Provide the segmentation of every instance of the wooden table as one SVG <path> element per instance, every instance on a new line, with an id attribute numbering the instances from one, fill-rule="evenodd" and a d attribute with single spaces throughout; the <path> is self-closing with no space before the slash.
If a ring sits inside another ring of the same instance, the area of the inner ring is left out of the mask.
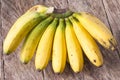
<path id="1" fill-rule="evenodd" d="M 1 16 L 0 21 L 0 70 L 1 72 L 0 77 L 1 79 L 0 80 L 120 80 L 120 0 L 1 0 L 0 5 L 1 10 L 0 13 Z M 67 65 L 64 72 L 61 74 L 55 74 L 52 69 L 51 64 L 50 62 L 47 68 L 40 72 L 37 72 L 35 69 L 34 62 L 34 58 L 26 65 L 21 63 L 19 59 L 19 57 L 20 45 L 15 52 L 9 55 L 8 56 L 3 54 L 2 46 L 2 42 L 3 42 L 5 37 L 11 26 L 16 20 L 19 16 L 20 16 L 28 9 L 34 5 L 36 5 L 37 4 L 43 4 L 47 6 L 54 6 L 55 8 L 59 8 L 63 9 L 64 8 L 68 8 L 73 11 L 79 12 L 81 11 L 85 11 L 95 15 L 96 16 L 106 24 L 111 31 L 115 37 L 118 43 L 117 50 L 113 52 L 105 49 L 99 45 L 100 48 L 103 54 L 104 60 L 104 64 L 102 67 L 98 68 L 94 66 L 85 58 L 84 68 L 82 72 L 78 73 L 74 73 L 71 69 L 68 63 Z"/>

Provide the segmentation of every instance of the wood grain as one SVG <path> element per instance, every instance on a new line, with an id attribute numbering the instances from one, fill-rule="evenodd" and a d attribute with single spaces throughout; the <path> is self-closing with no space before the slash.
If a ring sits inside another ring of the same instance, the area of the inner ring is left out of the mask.
<path id="1" fill-rule="evenodd" d="M 1 0 L 0 6 L 1 6 L 1 12 L 0 12 L 2 16 L 0 19 L 0 53 L 1 51 L 0 58 L 0 69 L 2 74 L 0 74 L 0 76 L 1 80 L 120 80 L 120 36 L 120 12 L 120 0 L 73 0 L 75 1 L 71 0 Z M 21 45 L 19 46 L 15 52 L 7 56 L 8 55 L 3 55 L 2 47 L 2 43 L 7 33 L 11 27 L 11 26 L 17 19 L 20 16 L 28 9 L 34 5 L 36 5 L 37 4 L 43 4 L 47 6 L 52 6 L 56 8 L 65 9 L 63 8 L 68 8 L 71 10 L 76 12 L 85 11 L 95 15 L 96 16 L 102 21 L 106 24 L 111 31 L 115 37 L 118 43 L 117 50 L 113 52 L 105 49 L 101 46 L 99 45 L 100 48 L 103 54 L 104 60 L 104 64 L 103 66 L 98 68 L 94 66 L 90 63 L 86 57 L 85 58 L 84 68 L 82 72 L 78 73 L 74 73 L 71 69 L 68 63 L 66 66 L 65 71 L 61 74 L 55 74 L 52 69 L 51 65 L 51 61 L 48 65 L 47 68 L 40 72 L 37 72 L 35 69 L 34 62 L 34 58 L 26 65 L 21 63 L 19 59 L 19 53 Z M 1 20 L 2 18 L 2 22 Z"/>
<path id="2" fill-rule="evenodd" d="M 1 12 L 1 0 L 0 3 L 0 79 L 2 79 L 2 71 L 3 73 L 2 69 L 3 71 L 2 66 L 2 60 L 3 62 L 2 57 L 2 38 L 3 40 L 2 35 L 2 25 Z"/>

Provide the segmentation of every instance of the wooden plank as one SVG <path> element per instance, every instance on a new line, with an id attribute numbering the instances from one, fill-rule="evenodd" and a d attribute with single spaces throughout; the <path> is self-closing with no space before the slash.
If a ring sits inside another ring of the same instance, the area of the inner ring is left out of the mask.
<path id="1" fill-rule="evenodd" d="M 114 56 L 113 54 L 113 58 L 112 55 L 110 59 L 112 63 L 111 69 L 110 67 L 110 72 L 112 76 L 113 76 L 115 80 L 118 79 L 119 79 L 120 73 L 120 69 L 119 64 L 120 66 L 119 60 L 116 60 L 116 57 L 119 57 L 120 59 L 120 42 L 119 44 L 120 40 L 120 25 L 119 27 L 120 23 L 119 20 L 120 22 L 120 9 L 119 4 L 120 6 L 120 0 L 110 0 L 112 1 L 107 0 L 103 0 L 103 3 L 105 8 L 108 21 L 109 24 L 111 28 L 111 30 L 117 41 L 118 46 L 117 44 L 117 51 L 116 49 Z"/>
<path id="2" fill-rule="evenodd" d="M 20 45 L 19 47 L 15 52 L 8 56 L 4 55 L 2 56 L 4 60 L 4 74 L 5 80 L 119 80 L 120 72 L 120 59 L 118 53 L 119 55 L 119 50 L 115 51 L 116 52 L 109 51 L 105 49 L 99 45 L 100 48 L 103 54 L 104 60 L 104 64 L 103 66 L 99 68 L 95 67 L 89 62 L 87 58 L 85 58 L 85 65 L 83 71 L 79 73 L 75 73 L 73 72 L 68 63 L 67 65 L 64 72 L 61 74 L 56 74 L 53 72 L 51 62 L 49 64 L 46 69 L 40 72 L 38 72 L 35 70 L 34 63 L 34 57 L 31 62 L 26 65 L 20 63 L 19 57 Z M 112 30 L 113 34 L 117 40 L 117 42 L 120 42 L 120 32 L 119 21 L 120 8 L 118 7 L 120 2 L 119 1 L 119 0 L 96 0 L 78 0 L 72 1 L 74 0 L 2 0 L 2 18 L 3 26 L 2 24 L 3 31 L 2 29 L 3 35 L 2 33 L 3 38 L 1 39 L 4 39 L 11 26 L 19 16 L 23 14 L 27 9 L 36 4 L 44 4 L 48 6 L 53 6 L 56 8 L 69 8 L 70 10 L 79 12 L 81 11 L 85 11 L 95 15 L 96 16 L 105 23 L 108 27 L 108 28 Z M 118 43 L 118 47 L 120 50 L 120 43 Z M 2 49 L 2 48 L 0 49 L 1 51 Z"/>
<path id="3" fill-rule="evenodd" d="M 119 44 L 120 40 L 120 25 L 119 27 L 120 23 L 119 20 L 120 22 L 120 9 L 119 4 L 120 6 L 120 1 L 118 0 L 113 0 L 109 1 L 107 0 L 103 0 L 104 5 L 105 7 L 106 13 L 108 17 L 108 20 L 112 30 L 112 32 L 116 39 L 118 44 L 118 50 L 120 55 L 120 42 Z"/>
<path id="4" fill-rule="evenodd" d="M 3 67 L 2 62 L 2 38 L 3 40 L 2 35 L 2 25 L 1 12 L 1 0 L 0 2 L 0 79 L 2 79 L 2 74 L 3 72 L 2 65 Z"/>

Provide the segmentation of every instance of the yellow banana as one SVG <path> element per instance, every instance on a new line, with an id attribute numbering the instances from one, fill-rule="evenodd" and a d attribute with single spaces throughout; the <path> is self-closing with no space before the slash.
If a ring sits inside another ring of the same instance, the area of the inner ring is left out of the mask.
<path id="1" fill-rule="evenodd" d="M 31 59 L 32 58 L 37 47 L 37 45 L 42 35 L 46 28 L 50 23 L 53 19 L 53 17 L 49 16 L 51 17 L 49 17 L 41 22 L 39 22 L 41 23 L 37 25 L 30 33 L 31 34 L 28 34 L 24 42 L 24 46 L 23 44 L 20 57 L 21 62 L 24 63 L 28 63 Z"/>
<path id="2" fill-rule="evenodd" d="M 100 21 L 99 19 L 94 16 L 90 14 L 85 12 L 80 12 L 82 13 L 74 13 L 73 16 L 77 18 L 83 26 L 91 35 L 93 37 L 102 45 L 106 48 L 109 49 L 114 50 L 116 45 L 116 41 L 114 37 L 112 35 L 110 31 L 105 25 L 105 24 Z"/>
<path id="3" fill-rule="evenodd" d="M 55 73 L 62 73 L 65 67 L 66 63 L 66 56 L 67 58 L 66 53 L 66 49 L 65 34 L 65 24 L 64 19 L 60 19 L 59 22 L 59 24 L 56 30 L 55 36 L 54 39 L 53 47 L 52 60 L 52 66 Z"/>
<path id="4" fill-rule="evenodd" d="M 88 58 L 91 62 L 92 63 L 97 66 L 101 66 L 103 64 L 103 60 L 102 55 L 99 49 L 99 48 L 94 40 L 91 36 L 84 28 L 79 22 L 80 21 L 75 20 L 72 16 L 68 18 L 72 21 L 70 22 L 72 22 L 75 33 L 79 41 L 79 43 L 80 43 L 83 50 Z"/>
<path id="5" fill-rule="evenodd" d="M 48 27 L 43 34 L 39 43 L 38 46 L 36 53 L 35 60 L 35 66 L 37 70 L 41 70 L 45 68 L 47 65 L 50 59 L 50 58 L 52 47 L 53 40 L 55 31 L 58 23 L 58 19 L 56 17 L 54 20 Z"/>
<path id="6" fill-rule="evenodd" d="M 67 46 L 68 56 L 69 62 L 73 71 L 76 72 L 78 72 L 82 70 L 84 61 L 83 60 L 83 56 L 81 47 L 74 32 L 73 27 L 73 26 L 67 18 L 65 19 L 66 23 L 66 31 L 65 29 L 66 41 Z"/>
<path id="7" fill-rule="evenodd" d="M 49 16 L 48 15 L 44 14 L 41 13 L 41 11 L 43 12 L 44 11 L 44 8 L 42 8 L 43 10 L 41 10 L 41 7 L 38 6 L 38 7 L 34 7 L 29 10 L 19 18 L 18 19 L 13 25 L 8 33 L 4 41 L 4 44 L 3 44 L 3 50 L 5 54 L 9 54 L 15 50 L 22 40 L 28 34 L 28 32 L 30 32 L 31 29 L 33 29 L 42 20 Z M 32 11 L 32 9 L 34 10 Z M 34 9 L 34 8 L 36 8 Z M 46 10 L 46 8 L 45 9 Z"/>

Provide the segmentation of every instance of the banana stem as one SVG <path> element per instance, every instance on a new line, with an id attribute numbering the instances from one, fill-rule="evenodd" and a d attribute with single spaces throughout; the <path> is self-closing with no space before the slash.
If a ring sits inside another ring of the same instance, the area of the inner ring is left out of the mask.
<path id="1" fill-rule="evenodd" d="M 68 11 L 65 9 L 54 9 L 54 11 L 52 15 L 53 17 L 60 18 L 65 18 L 70 16 L 74 13 L 72 11 L 68 10 Z"/>

